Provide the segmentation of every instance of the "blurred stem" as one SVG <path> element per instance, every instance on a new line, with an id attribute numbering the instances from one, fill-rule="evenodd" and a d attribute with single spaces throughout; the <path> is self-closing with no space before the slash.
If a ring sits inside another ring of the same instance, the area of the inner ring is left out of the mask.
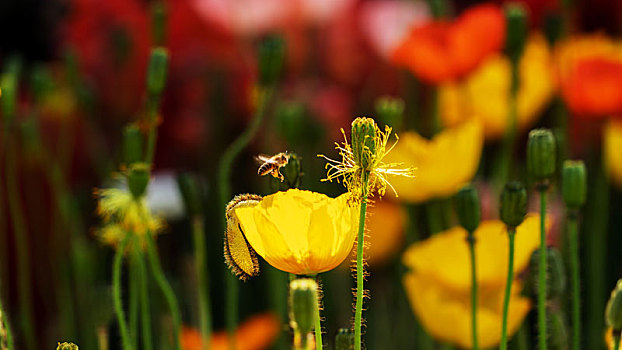
<path id="1" fill-rule="evenodd" d="M 221 213 L 224 213 L 226 205 L 231 196 L 231 187 L 230 180 L 233 163 L 238 154 L 247 146 L 257 132 L 264 117 L 266 111 L 272 99 L 274 87 L 264 87 L 259 90 L 258 104 L 257 108 L 247 128 L 226 149 L 220 161 L 218 171 L 218 187 Z M 225 265 L 225 276 L 227 290 L 225 294 L 225 321 L 228 334 L 229 344 L 229 349 L 235 350 L 235 331 L 238 320 L 238 303 L 239 287 L 237 279 Z M 224 230 L 225 225 L 224 220 L 224 215 L 219 215 L 221 218 L 221 226 Z"/>
<path id="2" fill-rule="evenodd" d="M 140 294 L 141 308 L 142 343 L 142 349 L 147 350 L 153 350 L 151 324 L 150 301 L 146 267 L 144 253 L 139 249 L 137 244 L 136 257 L 138 268 L 138 274 Z"/>
<path id="3" fill-rule="evenodd" d="M 172 315 L 173 325 L 173 334 L 174 348 L 180 350 L 181 348 L 179 335 L 181 324 L 181 320 L 178 303 L 172 288 L 168 282 L 165 276 L 161 266 L 158 254 L 156 250 L 151 231 L 147 231 L 146 235 L 148 257 L 153 275 L 161 290 L 164 295 Z"/>
<path id="4" fill-rule="evenodd" d="M 539 349 L 546 350 L 547 348 L 546 300 L 547 296 L 547 261 L 546 238 L 546 189 L 542 189 L 540 192 L 540 241 L 538 279 L 538 326 L 539 332 L 538 336 L 539 340 Z"/>
<path id="5" fill-rule="evenodd" d="M 580 309 L 580 280 L 579 261 L 578 238 L 578 224 L 577 213 L 569 215 L 567 226 L 568 224 L 568 228 L 570 251 L 571 274 L 572 282 L 572 286 L 573 332 L 573 343 L 572 348 L 575 350 L 580 350 L 580 334 L 581 330 Z"/>
<path id="6" fill-rule="evenodd" d="M 138 319 L 140 291 L 139 281 L 138 260 L 138 253 L 136 252 L 138 243 L 138 239 L 134 238 L 131 244 L 132 250 L 132 255 L 130 260 L 129 269 L 129 314 L 128 318 L 129 328 L 129 333 L 131 337 L 132 345 L 133 349 L 138 349 Z"/>
<path id="7" fill-rule="evenodd" d="M 155 96 L 149 95 L 147 103 L 147 109 L 149 128 L 149 132 L 147 142 L 147 146 L 145 158 L 145 162 L 149 164 L 153 164 L 153 160 L 155 152 L 155 148 L 157 136 L 157 125 L 158 121 L 157 115 L 159 104 L 159 96 Z"/>
<path id="8" fill-rule="evenodd" d="M 511 163 L 517 136 L 517 127 L 518 111 L 517 100 L 519 85 L 519 69 L 517 63 L 511 63 L 511 69 L 512 77 L 510 90 L 508 123 L 502 143 L 500 152 L 495 163 L 494 172 L 496 179 L 495 186 L 498 193 L 501 189 L 508 180 L 511 173 L 512 167 Z"/>
<path id="9" fill-rule="evenodd" d="M 469 246 L 471 265 L 471 306 L 472 338 L 473 349 L 478 350 L 477 327 L 477 321 L 478 291 L 476 269 L 475 241 L 474 232 L 469 232 L 467 239 Z"/>
<path id="10" fill-rule="evenodd" d="M 3 307 L 2 302 L 0 297 L 0 347 L 6 344 L 8 350 L 14 350 L 14 343 L 13 336 L 8 319 L 6 311 Z"/>
<path id="11" fill-rule="evenodd" d="M 362 345 L 361 331 L 363 299 L 364 289 L 363 282 L 364 268 L 363 263 L 364 241 L 365 222 L 366 214 L 368 191 L 369 175 L 370 175 L 368 171 L 363 171 L 361 175 L 362 179 L 361 198 L 361 203 L 359 221 L 359 227 L 357 239 L 357 254 L 356 285 L 357 283 L 356 292 L 355 317 L 354 331 L 355 333 L 355 350 L 360 350 Z"/>
<path id="12" fill-rule="evenodd" d="M 505 290 L 503 307 L 502 330 L 500 348 L 500 350 L 507 350 L 507 322 L 509 307 L 509 303 L 513 278 L 514 252 L 514 239 L 516 231 L 516 227 L 508 227 L 509 251 L 508 269 Z"/>
<path id="13" fill-rule="evenodd" d="M 17 172 L 17 143 L 14 135 L 8 135 L 8 145 L 6 155 L 6 174 L 5 178 L 8 204 L 13 228 L 17 254 L 18 285 L 20 312 L 21 317 L 20 321 L 24 334 L 24 338 L 28 349 L 37 349 L 35 335 L 33 327 L 32 293 L 31 288 L 29 251 L 28 232 L 23 211 Z"/>
<path id="14" fill-rule="evenodd" d="M 440 232 L 444 229 L 442 208 L 442 204 L 439 200 L 433 199 L 426 203 L 426 212 L 428 223 L 428 227 L 430 231 L 430 235 L 432 235 Z"/>
<path id="15" fill-rule="evenodd" d="M 433 103 L 432 110 L 432 136 L 438 134 L 442 129 L 442 124 L 440 116 L 440 108 L 439 104 L 440 100 L 440 93 L 439 88 L 435 86 L 432 88 L 433 100 L 432 98 Z"/>
<path id="16" fill-rule="evenodd" d="M 113 265 L 113 299 L 115 311 L 116 313 L 123 346 L 123 350 L 132 350 L 132 342 L 129 335 L 127 322 L 125 318 L 125 313 L 123 309 L 121 294 L 121 276 L 122 262 L 126 247 L 130 238 L 128 235 L 120 244 L 117 248 L 114 258 Z"/>
<path id="17" fill-rule="evenodd" d="M 558 144 L 559 153 L 557 159 L 560 164 L 566 159 L 568 159 L 569 151 L 569 145 L 568 141 L 569 137 L 568 132 L 568 113 L 561 97 L 557 96 L 554 101 L 554 105 L 553 105 L 556 122 L 558 130 L 556 137 Z"/>
<path id="18" fill-rule="evenodd" d="M 211 340 L 212 323 L 211 314 L 211 308 L 208 281 L 207 260 L 205 242 L 205 232 L 203 223 L 203 219 L 200 215 L 196 215 L 192 220 L 193 237 L 195 249 L 195 262 L 197 275 L 199 312 L 200 322 L 200 329 L 202 337 L 204 350 L 208 348 Z"/>
<path id="19" fill-rule="evenodd" d="M 524 321 L 517 333 L 514 337 L 515 345 L 515 349 L 518 350 L 529 350 L 529 336 L 527 327 L 526 327 Z"/>

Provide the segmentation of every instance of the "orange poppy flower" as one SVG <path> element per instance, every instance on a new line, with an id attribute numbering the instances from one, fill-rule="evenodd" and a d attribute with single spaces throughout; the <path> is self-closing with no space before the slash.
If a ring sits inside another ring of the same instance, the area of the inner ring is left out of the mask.
<path id="1" fill-rule="evenodd" d="M 236 346 L 238 350 L 264 350 L 269 348 L 278 336 L 281 330 L 281 323 L 278 317 L 272 313 L 263 313 L 265 314 L 256 315 L 249 318 L 243 323 L 238 328 L 235 335 L 236 339 Z M 200 332 L 193 328 L 184 327 L 181 336 L 182 350 L 202 350 L 203 342 Z M 228 350 L 229 348 L 227 333 L 223 331 L 212 335 L 210 350 Z"/>
<path id="2" fill-rule="evenodd" d="M 456 79 L 473 70 L 489 55 L 500 50 L 504 44 L 505 38 L 505 19 L 503 11 L 499 6 L 491 4 L 484 4 L 473 7 L 465 12 L 454 21 L 435 20 L 413 29 L 410 34 L 393 53 L 393 60 L 396 64 L 407 67 L 418 77 L 430 83 L 436 84 Z"/>
<path id="3" fill-rule="evenodd" d="M 562 96 L 572 113 L 578 116 L 604 118 L 622 114 L 622 45 L 611 40 L 601 35 L 593 35 L 576 38 L 572 38 L 560 44 L 557 48 L 557 63 L 558 77 Z"/>

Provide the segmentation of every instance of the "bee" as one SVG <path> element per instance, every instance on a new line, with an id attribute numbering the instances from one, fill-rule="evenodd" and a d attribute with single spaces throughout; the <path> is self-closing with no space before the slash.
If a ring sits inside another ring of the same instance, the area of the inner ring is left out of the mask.
<path id="1" fill-rule="evenodd" d="M 282 183 L 284 180 L 284 176 L 280 172 L 280 168 L 288 164 L 289 156 L 286 152 L 282 152 L 272 156 L 262 155 L 257 155 L 256 159 L 261 165 L 258 169 L 258 175 L 263 176 L 269 174 L 276 178 L 279 178 Z"/>

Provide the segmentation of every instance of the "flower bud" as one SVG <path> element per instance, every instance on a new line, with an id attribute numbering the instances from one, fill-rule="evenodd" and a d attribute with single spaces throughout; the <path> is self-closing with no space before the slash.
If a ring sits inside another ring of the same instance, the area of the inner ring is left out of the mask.
<path id="1" fill-rule="evenodd" d="M 553 133 L 547 129 L 537 129 L 530 131 L 527 146 L 527 169 L 530 175 L 536 180 L 540 182 L 547 180 L 552 177 L 555 171 L 556 159 L 556 143 Z"/>
<path id="2" fill-rule="evenodd" d="M 388 96 L 383 96 L 385 97 L 378 98 L 375 103 L 375 110 L 377 114 L 379 121 L 384 124 L 392 126 L 397 130 L 402 123 L 402 119 L 405 106 L 404 101 L 400 98 L 396 98 Z"/>
<path id="3" fill-rule="evenodd" d="M 274 84 L 278 78 L 281 72 L 283 64 L 285 52 L 285 44 L 283 39 L 279 36 L 274 35 L 267 38 L 262 42 L 259 51 L 258 63 L 259 67 L 259 81 L 262 86 L 268 86 Z"/>
<path id="4" fill-rule="evenodd" d="M 478 193 L 473 185 L 469 184 L 460 189 L 454 199 L 454 203 L 459 222 L 462 227 L 465 228 L 470 235 L 476 230 L 480 223 L 481 219 L 481 211 Z"/>
<path id="5" fill-rule="evenodd" d="M 78 350 L 78 346 L 73 343 L 69 342 L 64 342 L 62 343 L 58 343 L 57 350 Z"/>
<path id="6" fill-rule="evenodd" d="M 150 168 L 148 164 L 142 163 L 135 163 L 130 165 L 127 177 L 128 181 L 128 186 L 134 198 L 137 199 L 141 198 L 145 194 L 150 178 Z"/>
<path id="7" fill-rule="evenodd" d="M 619 279 L 614 290 L 611 293 L 611 295 L 606 307 L 606 311 L 605 313 L 607 325 L 613 329 L 614 331 L 618 331 L 622 330 L 622 279 Z"/>
<path id="8" fill-rule="evenodd" d="M 354 343 L 354 335 L 351 329 L 344 328 L 340 328 L 335 338 L 335 350 L 348 350 L 353 349 Z"/>
<path id="9" fill-rule="evenodd" d="M 159 96 L 162 92 L 165 86 L 168 67 L 168 53 L 166 49 L 162 47 L 157 47 L 152 49 L 147 72 L 147 89 L 150 95 Z"/>
<path id="10" fill-rule="evenodd" d="M 138 162 L 140 162 L 143 154 L 142 143 L 143 141 L 141 132 L 139 128 L 134 124 L 130 124 L 124 128 L 123 133 L 123 164 L 132 164 Z"/>
<path id="11" fill-rule="evenodd" d="M 292 328 L 300 332 L 303 336 L 308 333 L 314 330 L 317 312 L 318 286 L 314 280 L 309 278 L 304 278 L 300 279 L 296 279 L 290 282 L 290 293 L 289 297 L 290 307 L 290 320 Z"/>
<path id="12" fill-rule="evenodd" d="M 509 3 L 505 5 L 506 25 L 506 43 L 505 50 L 507 55 L 514 64 L 518 63 L 523 52 L 527 35 L 527 17 L 526 12 L 522 4 L 518 3 Z"/>
<path id="13" fill-rule="evenodd" d="M 178 185 L 183 199 L 187 214 L 191 216 L 199 215 L 202 211 L 201 194 L 202 192 L 199 185 L 197 178 L 191 174 L 187 173 L 183 173 L 177 176 Z"/>
<path id="14" fill-rule="evenodd" d="M 352 122 L 351 137 L 353 157 L 355 163 L 364 170 L 371 170 L 373 163 L 373 159 L 376 151 L 376 147 L 375 143 L 377 134 L 376 133 L 377 126 L 372 118 L 358 117 Z"/>
<path id="15" fill-rule="evenodd" d="M 509 227 L 514 228 L 518 226 L 523 222 L 527 209 L 527 193 L 523 184 L 517 181 L 513 181 L 505 185 L 504 189 L 501 195 L 500 204 L 500 219 Z"/>
<path id="16" fill-rule="evenodd" d="M 547 292 L 546 299 L 549 300 L 563 296 L 566 290 L 567 281 L 565 267 L 562 256 L 558 249 L 551 247 L 547 247 L 547 254 L 546 258 L 547 262 Z M 540 257 L 540 252 L 538 248 L 532 254 L 530 260 L 530 272 L 527 279 L 528 285 L 530 285 L 534 298 L 539 293 L 538 286 L 538 276 Z"/>
<path id="17" fill-rule="evenodd" d="M 281 170 L 282 173 L 285 179 L 281 184 L 285 186 L 284 190 L 292 188 L 298 188 L 301 186 L 302 176 L 303 176 L 300 159 L 297 154 L 293 153 L 288 153 L 288 162 Z M 276 178 L 272 178 L 276 181 Z"/>
<path id="18" fill-rule="evenodd" d="M 575 161 L 567 160 L 563 162 L 562 183 L 562 196 L 566 206 L 571 209 L 577 209 L 585 204 L 586 200 L 587 184 L 585 164 L 581 160 Z"/>

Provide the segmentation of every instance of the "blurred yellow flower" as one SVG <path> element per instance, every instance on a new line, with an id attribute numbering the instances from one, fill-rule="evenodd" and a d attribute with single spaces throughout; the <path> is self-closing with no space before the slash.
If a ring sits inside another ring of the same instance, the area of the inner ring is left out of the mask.
<path id="1" fill-rule="evenodd" d="M 387 262 L 399 251 L 403 244 L 404 240 L 404 228 L 407 218 L 407 214 L 404 208 L 399 204 L 384 200 L 380 200 L 373 203 L 368 209 L 368 214 L 366 218 L 366 227 L 367 233 L 366 240 L 369 244 L 366 254 L 366 261 L 371 266 L 378 266 Z"/>
<path id="2" fill-rule="evenodd" d="M 425 329 L 437 339 L 466 348 L 471 348 L 470 262 L 468 245 L 466 241 L 467 232 L 462 227 L 455 227 L 409 247 L 403 256 L 403 263 L 411 269 L 404 277 L 403 281 L 412 307 Z M 479 346 L 483 348 L 492 347 L 499 343 L 501 334 L 502 308 L 508 259 L 508 241 L 505 225 L 500 221 L 483 221 L 475 233 L 479 295 L 477 313 Z M 522 271 L 528 265 L 531 254 L 539 245 L 539 215 L 532 214 L 517 228 L 515 252 L 515 273 Z M 508 319 L 508 335 L 516 332 L 530 308 L 530 300 L 520 295 L 521 283 L 518 279 L 513 284 Z"/>
<path id="3" fill-rule="evenodd" d="M 478 69 L 461 81 L 441 86 L 439 101 L 441 117 L 445 126 L 453 126 L 469 118 L 474 118 L 482 121 L 486 138 L 491 139 L 499 138 L 503 135 L 508 124 L 511 75 L 511 69 L 509 59 L 501 55 L 496 55 L 483 63 Z M 524 130 L 533 124 L 553 95 L 555 85 L 551 69 L 551 57 L 546 40 L 539 34 L 534 34 L 529 38 L 519 65 L 520 83 L 518 95 L 518 130 Z"/>
<path id="4" fill-rule="evenodd" d="M 242 233 L 253 250 L 275 268 L 299 275 L 315 274 L 333 269 L 346 258 L 351 250 L 357 233 L 359 208 L 350 200 L 351 194 L 346 193 L 336 198 L 331 198 L 323 194 L 295 189 L 291 189 L 285 192 L 279 192 L 265 197 L 256 203 L 232 208 Z M 232 251 L 231 257 L 235 260 L 235 255 Z"/>
<path id="5" fill-rule="evenodd" d="M 480 123 L 474 120 L 469 120 L 458 126 L 444 130 L 432 139 L 428 140 L 413 132 L 405 132 L 391 153 L 385 157 L 387 162 L 403 163 L 405 167 L 412 167 L 417 168 L 415 181 L 402 177 L 395 177 L 390 180 L 393 186 L 400 195 L 400 199 L 410 202 L 422 202 L 432 198 L 450 196 L 459 190 L 463 185 L 471 180 L 477 170 L 483 145 L 483 129 Z"/>
<path id="6" fill-rule="evenodd" d="M 622 121 L 612 120 L 606 125 L 603 138 L 604 146 L 604 156 L 609 175 L 614 183 L 620 188 L 622 189 Z"/>

